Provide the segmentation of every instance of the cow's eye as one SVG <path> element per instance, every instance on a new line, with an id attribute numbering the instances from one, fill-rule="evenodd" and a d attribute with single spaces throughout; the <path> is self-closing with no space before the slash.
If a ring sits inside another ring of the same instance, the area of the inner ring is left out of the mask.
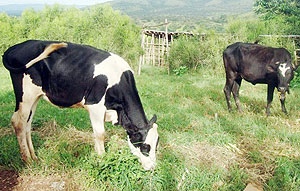
<path id="1" fill-rule="evenodd" d="M 148 156 L 149 156 L 149 151 L 150 153 L 151 146 L 147 144 L 142 144 L 140 147 L 140 151 L 141 151 L 143 155 Z"/>

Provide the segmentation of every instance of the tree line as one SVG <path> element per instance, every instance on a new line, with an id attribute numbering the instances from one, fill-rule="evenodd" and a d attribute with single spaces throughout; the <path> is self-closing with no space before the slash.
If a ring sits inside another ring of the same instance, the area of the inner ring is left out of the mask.
<path id="1" fill-rule="evenodd" d="M 140 43 L 138 38 L 140 33 L 140 29 L 136 25 L 133 20 L 117 11 L 113 10 L 110 6 L 93 6 L 85 9 L 69 8 L 65 8 L 59 5 L 55 5 L 53 6 L 47 6 L 41 11 L 36 11 L 32 9 L 25 10 L 20 17 L 11 17 L 4 13 L 0 13 L 0 51 L 1 55 L 9 47 L 17 43 L 30 39 L 32 39 L 66 41 L 83 44 L 87 44 L 95 47 L 121 55 L 130 63 L 136 63 L 138 58 L 138 54 L 140 51 Z"/>

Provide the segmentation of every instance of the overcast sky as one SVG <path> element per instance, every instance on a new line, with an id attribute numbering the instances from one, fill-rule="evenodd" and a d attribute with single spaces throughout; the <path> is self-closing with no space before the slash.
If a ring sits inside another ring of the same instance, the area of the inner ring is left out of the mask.
<path id="1" fill-rule="evenodd" d="M 101 3 L 109 1 L 110 0 L 0 0 L 0 5 L 15 4 L 49 4 L 47 5 L 57 3 L 67 5 L 91 5 L 99 3 Z"/>

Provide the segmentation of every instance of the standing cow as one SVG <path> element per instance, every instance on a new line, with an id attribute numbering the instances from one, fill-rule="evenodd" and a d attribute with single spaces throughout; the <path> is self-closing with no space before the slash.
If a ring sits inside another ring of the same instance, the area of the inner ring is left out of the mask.
<path id="1" fill-rule="evenodd" d="M 223 53 L 223 58 L 226 74 L 226 83 L 224 89 L 226 99 L 229 111 L 232 110 L 230 98 L 232 93 L 239 111 L 241 111 L 239 96 L 239 90 L 242 79 L 252 83 L 254 85 L 258 83 L 264 84 L 268 84 L 267 105 L 266 114 L 269 115 L 271 103 L 273 99 L 273 94 L 275 87 L 277 88 L 280 93 L 280 98 L 282 111 L 287 114 L 285 106 L 285 93 L 289 91 L 289 84 L 293 77 L 295 68 L 293 68 L 290 54 L 285 48 L 276 48 L 268 47 L 256 44 L 237 42 L 227 47 Z"/>
<path id="2" fill-rule="evenodd" d="M 31 124 L 39 98 L 41 97 L 55 105 L 62 107 L 83 107 L 88 111 L 93 129 L 95 138 L 95 150 L 100 155 L 105 152 L 104 145 L 104 121 L 112 121 L 112 123 L 122 125 L 128 134 L 128 144 L 133 154 L 137 155 L 145 170 L 154 169 L 156 161 L 155 153 L 158 142 L 158 135 L 155 114 L 150 121 L 147 120 L 138 94 L 132 70 L 126 61 L 114 54 L 88 46 L 70 43 L 63 43 L 51 41 L 47 41 L 29 40 L 11 47 L 3 54 L 3 64 L 10 72 L 16 99 L 16 108 L 11 120 L 15 131 L 20 148 L 22 158 L 26 163 L 31 159 L 37 159 L 32 143 L 31 134 Z"/>

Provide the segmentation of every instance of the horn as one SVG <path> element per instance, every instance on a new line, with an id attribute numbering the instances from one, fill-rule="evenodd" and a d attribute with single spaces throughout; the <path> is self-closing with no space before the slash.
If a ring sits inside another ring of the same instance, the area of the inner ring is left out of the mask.
<path id="1" fill-rule="evenodd" d="M 148 121 L 148 126 L 152 127 L 153 124 L 157 121 L 157 117 L 155 113 L 149 122 Z"/>

